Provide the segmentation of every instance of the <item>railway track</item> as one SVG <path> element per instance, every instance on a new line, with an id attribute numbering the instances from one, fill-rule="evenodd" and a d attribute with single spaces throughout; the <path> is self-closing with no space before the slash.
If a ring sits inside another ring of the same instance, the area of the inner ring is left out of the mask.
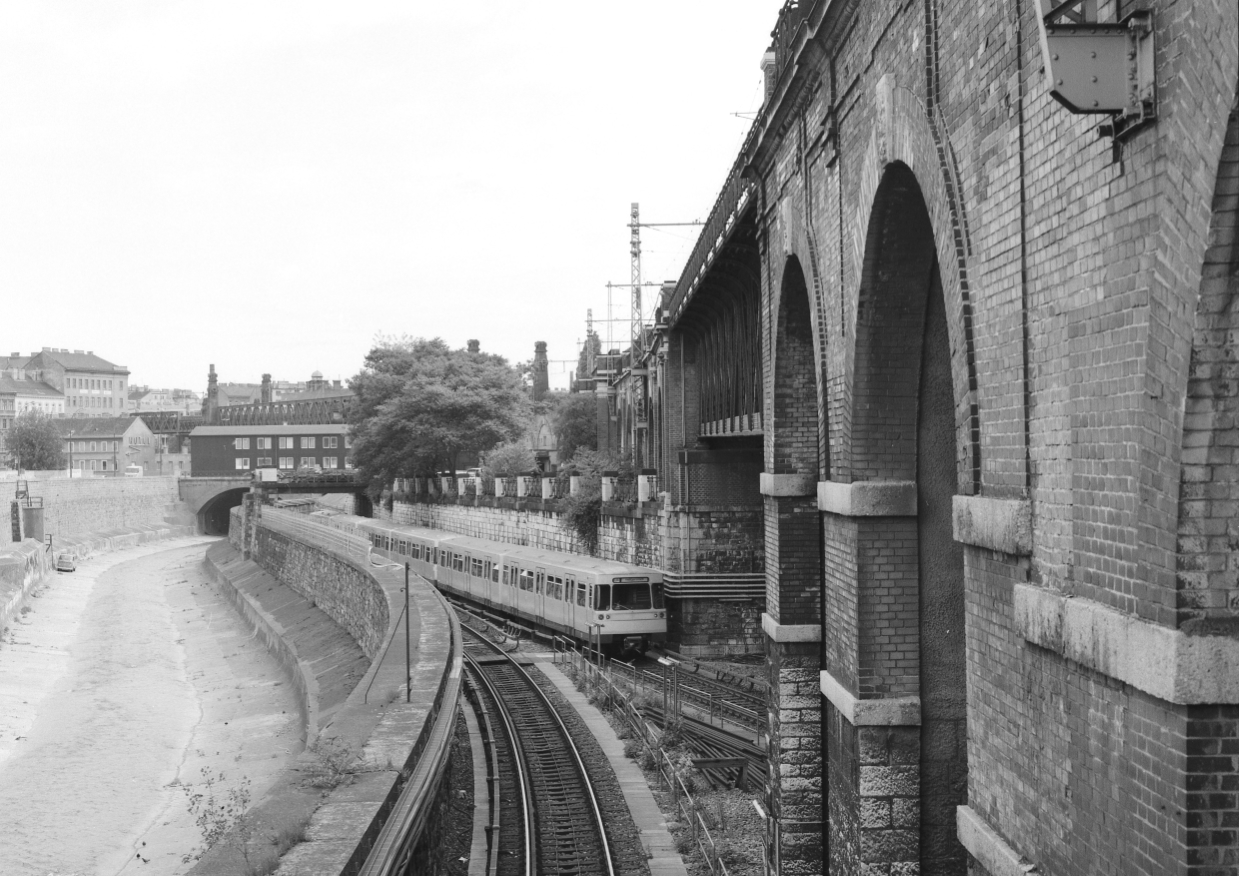
<path id="1" fill-rule="evenodd" d="M 492 839 L 492 858 L 487 873 L 508 876 L 614 876 L 611 851 L 597 798 L 579 752 L 554 708 L 526 671 L 497 646 L 465 627 L 465 661 L 482 709 L 482 721 L 494 738 L 502 735 L 504 740 L 494 746 L 501 784 L 495 797 L 515 804 L 500 810 L 498 843 Z M 501 756 L 506 747 L 509 767 Z"/>

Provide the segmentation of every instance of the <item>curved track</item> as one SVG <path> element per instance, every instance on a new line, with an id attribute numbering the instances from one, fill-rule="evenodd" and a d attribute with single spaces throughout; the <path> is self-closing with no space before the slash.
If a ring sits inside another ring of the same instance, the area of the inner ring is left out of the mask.
<path id="1" fill-rule="evenodd" d="M 519 741 L 513 747 L 522 762 L 511 791 L 525 794 L 532 805 L 523 818 L 523 867 L 508 872 L 542 876 L 614 876 L 612 858 L 600 809 L 581 757 L 555 710 L 528 673 L 494 645 L 466 628 L 466 658 L 471 672 L 494 705 L 508 731 L 504 734 Z M 510 837 L 509 826 L 500 833 Z M 501 862 L 500 873 L 509 869 Z"/>

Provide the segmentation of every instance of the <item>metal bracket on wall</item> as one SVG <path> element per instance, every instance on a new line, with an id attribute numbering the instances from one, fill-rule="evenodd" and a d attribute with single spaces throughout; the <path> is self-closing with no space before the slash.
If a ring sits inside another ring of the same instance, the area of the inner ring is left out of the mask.
<path id="1" fill-rule="evenodd" d="M 1050 95 L 1074 114 L 1111 114 L 1110 121 L 1099 126 L 1099 135 L 1113 137 L 1117 145 L 1156 118 L 1155 46 L 1151 12 L 1144 10 L 1133 11 L 1115 23 L 1097 21 L 1097 0 L 1041 0 L 1043 13 L 1038 19 L 1045 68 L 1050 80 Z"/>

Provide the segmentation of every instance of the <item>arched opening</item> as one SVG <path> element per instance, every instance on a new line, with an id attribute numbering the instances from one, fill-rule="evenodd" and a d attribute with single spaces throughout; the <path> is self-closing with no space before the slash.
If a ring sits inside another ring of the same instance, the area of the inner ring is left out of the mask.
<path id="1" fill-rule="evenodd" d="M 199 530 L 206 535 L 227 535 L 229 531 L 231 509 L 241 505 L 248 488 L 237 488 L 224 491 L 214 497 L 204 504 L 198 513 Z"/>
<path id="2" fill-rule="evenodd" d="M 776 330 L 774 392 L 773 474 L 818 474 L 820 451 L 816 372 L 811 311 L 806 280 L 798 258 L 791 256 L 784 267 Z"/>
<path id="3" fill-rule="evenodd" d="M 919 872 L 924 876 L 965 876 L 968 858 L 956 835 L 955 808 L 967 802 L 966 662 L 963 547 L 952 536 L 952 499 L 960 490 L 959 413 L 950 342 L 951 313 L 947 310 L 933 229 L 920 187 L 909 167 L 895 162 L 887 168 L 877 192 L 869 228 L 858 307 L 850 469 L 853 481 L 899 481 L 916 485 L 916 518 L 897 516 L 910 511 L 892 511 L 862 534 L 878 564 L 859 574 L 859 687 L 887 697 L 919 697 L 920 728 L 908 728 L 919 740 Z"/>

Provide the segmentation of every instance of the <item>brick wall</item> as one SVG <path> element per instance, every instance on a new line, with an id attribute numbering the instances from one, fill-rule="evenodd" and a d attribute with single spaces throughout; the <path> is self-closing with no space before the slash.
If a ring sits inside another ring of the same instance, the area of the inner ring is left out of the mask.
<path id="1" fill-rule="evenodd" d="M 176 477 L 155 477 L 123 478 L 61 478 L 29 481 L 30 495 L 44 500 L 44 532 L 53 536 L 80 534 L 104 529 L 130 527 L 142 524 L 169 523 L 193 523 L 193 518 L 179 499 Z M 8 525 L 0 529 L 0 546 L 12 543 Z"/>

